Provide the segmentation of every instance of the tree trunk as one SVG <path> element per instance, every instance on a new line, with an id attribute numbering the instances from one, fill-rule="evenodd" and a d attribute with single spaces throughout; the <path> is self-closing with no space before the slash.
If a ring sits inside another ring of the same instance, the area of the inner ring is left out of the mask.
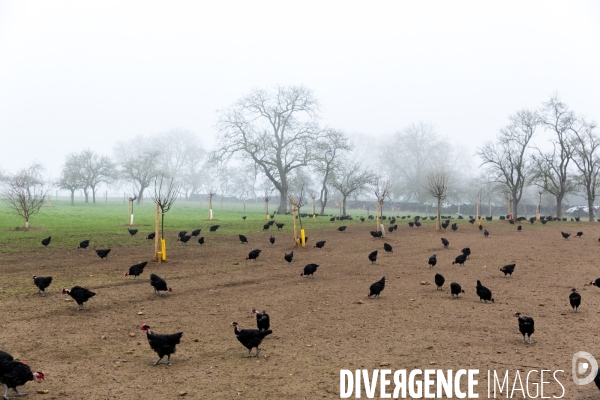
<path id="1" fill-rule="evenodd" d="M 327 203 L 328 190 L 326 186 L 327 185 L 324 185 L 321 191 L 321 200 L 320 198 L 321 204 L 321 208 L 320 215 L 324 215 L 325 208 Z"/>
<path id="2" fill-rule="evenodd" d="M 71 206 L 74 206 L 74 195 L 75 191 L 73 188 L 71 191 Z"/>
<path id="3" fill-rule="evenodd" d="M 594 200 L 596 199 L 591 199 L 591 195 L 589 198 L 588 196 L 588 205 L 589 211 L 588 209 L 589 215 L 589 222 L 594 222 Z"/>
<path id="4" fill-rule="evenodd" d="M 285 214 L 287 211 L 287 205 L 288 201 L 287 197 L 288 193 L 288 186 L 287 181 L 286 181 L 282 179 L 280 193 L 280 203 L 278 211 L 279 214 Z"/>
<path id="5" fill-rule="evenodd" d="M 89 197 L 88 190 L 86 189 L 84 189 L 85 201 L 85 203 L 88 203 L 89 199 Z"/>
<path id="6" fill-rule="evenodd" d="M 347 195 L 343 195 L 342 202 L 342 216 L 346 217 L 346 203 Z"/>
<path id="7" fill-rule="evenodd" d="M 139 205 L 142 201 L 143 197 L 143 193 L 146 187 L 145 186 L 141 186 L 137 199 L 137 203 L 135 204 Z"/>
<path id="8" fill-rule="evenodd" d="M 512 202 L 512 206 L 511 211 L 512 215 L 512 219 L 515 220 L 518 218 L 518 208 L 519 200 L 518 200 L 514 197 L 513 196 Z"/>
<path id="9" fill-rule="evenodd" d="M 92 198 L 94 205 L 96 202 L 96 192 L 95 188 L 92 188 Z"/>
<path id="10" fill-rule="evenodd" d="M 438 198 L 437 210 L 436 223 L 436 231 L 440 231 L 441 229 L 440 225 L 441 215 L 441 200 L 442 199 Z"/>
<path id="11" fill-rule="evenodd" d="M 559 194 L 561 195 L 556 196 L 557 204 L 556 216 L 559 218 L 563 217 L 562 216 L 562 203 L 564 196 L 564 194 Z"/>

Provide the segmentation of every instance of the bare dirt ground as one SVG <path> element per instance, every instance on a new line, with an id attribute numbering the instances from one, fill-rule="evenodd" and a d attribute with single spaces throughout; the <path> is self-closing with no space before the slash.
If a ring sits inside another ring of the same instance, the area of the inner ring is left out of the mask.
<path id="1" fill-rule="evenodd" d="M 20 255 L 2 255 L 1 268 L 0 348 L 29 363 L 33 370 L 47 370 L 48 378 L 41 384 L 28 383 L 23 389 L 32 398 L 107 399 L 176 399 L 183 390 L 188 398 L 306 399 L 339 398 L 340 369 L 409 369 L 479 369 L 479 398 L 487 398 L 487 370 L 510 371 L 511 379 L 516 370 L 565 370 L 557 375 L 565 387 L 567 399 L 590 399 L 600 397 L 595 385 L 575 386 L 571 379 L 571 356 L 582 349 L 596 355 L 600 342 L 597 331 L 600 308 L 600 289 L 584 284 L 600 276 L 598 265 L 600 223 L 551 222 L 546 225 L 523 223 L 523 232 L 501 220 L 486 223 L 491 235 L 486 239 L 476 227 L 461 221 L 457 232 L 436 232 L 433 224 L 411 229 L 400 219 L 397 231 L 380 240 L 368 235 L 374 224 L 350 223 L 346 232 L 338 232 L 334 222 L 329 229 L 307 232 L 309 248 L 293 248 L 291 232 L 244 232 L 251 243 L 243 245 L 234 237 L 204 235 L 208 243 L 201 247 L 195 241 L 183 246 L 169 237 L 168 262 L 160 265 L 150 262 L 140 280 L 123 277 L 130 265 L 151 258 L 152 246 L 127 246 L 129 238 L 111 252 L 107 261 L 99 260 L 93 249 L 65 251 L 46 248 Z M 253 307 L 269 312 L 274 334 L 263 341 L 260 357 L 245 358 L 246 349 L 236 340 L 230 322 L 237 321 L 245 328 L 257 327 L 250 312 Z M 156 358 L 139 326 L 145 322 L 157 333 L 185 332 L 170 365 L 152 366 Z M 97 292 L 81 311 L 59 291 L 77 284 Z M 536 329 L 532 345 L 524 345 L 513 312 L 518 311 L 535 319 Z M 153 272 L 165 278 L 174 291 L 159 297 L 154 295 L 147 276 Z M 477 279 L 494 292 L 495 304 L 481 304 L 474 291 Z M 54 276 L 46 297 L 39 297 L 30 276 Z M 389 280 L 379 300 L 367 299 L 369 285 L 384 276 Z M 571 314 L 568 299 L 572 286 L 578 289 L 583 298 L 580 312 Z M 463 247 L 471 247 L 472 255 L 464 267 L 450 264 Z M 305 264 L 313 262 L 321 265 L 313 279 L 299 276 Z M 467 292 L 458 299 L 450 298 L 449 282 L 459 282 Z M 498 268 L 515 261 L 517 265 L 513 278 L 504 278 Z M 433 275 L 440 272 L 447 279 L 443 291 L 436 291 Z M 243 260 L 252 247 L 264 250 L 256 262 Z M 561 386 L 546 384 L 544 396 L 561 396 Z M 562 239 L 559 231 L 584 231 L 583 238 Z M 375 249 L 380 250 L 376 265 L 371 265 L 366 255 Z M 439 264 L 431 271 L 426 260 L 436 252 Z M 289 266 L 282 256 L 293 249 L 295 258 Z M 383 253 L 384 241 L 393 245 L 394 253 Z M 311 247 L 318 240 L 328 241 L 322 250 Z M 450 249 L 442 248 L 440 237 L 450 239 Z M 270 233 L 278 239 L 274 246 L 267 242 Z M 36 394 L 37 389 L 48 389 L 48 394 Z"/>

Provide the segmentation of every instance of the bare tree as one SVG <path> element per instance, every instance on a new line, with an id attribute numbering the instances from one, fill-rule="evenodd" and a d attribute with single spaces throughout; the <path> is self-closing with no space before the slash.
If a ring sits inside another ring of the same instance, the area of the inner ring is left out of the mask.
<path id="1" fill-rule="evenodd" d="M 381 229 L 380 228 L 380 220 L 382 216 L 383 205 L 390 193 L 392 185 L 390 180 L 385 180 L 380 178 L 376 178 L 372 183 L 373 192 L 377 200 L 378 210 L 376 213 L 376 218 L 377 230 Z"/>
<path id="2" fill-rule="evenodd" d="M 375 175 L 371 172 L 363 168 L 360 161 L 352 162 L 348 160 L 342 160 L 332 172 L 329 181 L 332 186 L 339 191 L 342 197 L 342 215 L 346 217 L 346 203 L 348 196 L 363 191 L 375 179 Z"/>
<path id="3" fill-rule="evenodd" d="M 523 189 L 531 178 L 531 159 L 526 153 L 539 121 L 537 112 L 524 109 L 509 117 L 510 121 L 509 125 L 501 129 L 496 142 L 487 141 L 483 147 L 478 149 L 478 154 L 482 160 L 482 165 L 488 165 L 496 181 L 504 186 L 511 196 L 513 218 L 517 218 L 518 205 L 523 193 Z"/>
<path id="4" fill-rule="evenodd" d="M 88 193 L 87 188 L 90 188 L 92 192 L 92 200 L 95 204 L 97 187 L 103 183 L 108 183 L 116 178 L 116 167 L 109 157 L 100 155 L 91 151 L 90 149 L 86 149 L 76 156 L 77 161 L 79 164 L 80 173 L 84 186 L 85 202 L 88 203 Z"/>
<path id="5" fill-rule="evenodd" d="M 128 142 L 118 142 L 115 149 L 116 157 L 120 166 L 121 177 L 125 180 L 133 184 L 137 194 L 137 205 L 143 201 L 143 195 L 145 190 L 155 178 L 159 175 L 158 162 L 161 152 L 157 149 L 158 145 L 142 136 L 138 136 Z"/>
<path id="6" fill-rule="evenodd" d="M 61 173 L 61 176 L 57 182 L 57 186 L 61 189 L 70 191 L 71 205 L 74 206 L 74 194 L 76 190 L 85 188 L 85 183 L 81 174 L 80 166 L 78 162 L 77 156 L 74 154 L 70 154 L 72 155 L 67 156 L 67 160 L 63 166 Z"/>
<path id="7" fill-rule="evenodd" d="M 435 173 L 431 172 L 428 175 L 428 187 L 427 187 L 429 194 L 437 200 L 437 211 L 436 226 L 436 230 L 440 231 L 441 209 L 441 202 L 446 198 L 448 187 L 448 179 L 447 175 L 443 172 L 439 172 Z"/>
<path id="8" fill-rule="evenodd" d="M 434 125 L 421 121 L 411 124 L 395 134 L 391 141 L 385 143 L 382 150 L 387 168 L 387 175 L 392 179 L 395 197 L 404 197 L 406 201 L 414 200 L 423 205 L 428 198 L 427 185 L 427 175 L 429 171 L 436 170 L 449 169 L 450 165 L 445 168 L 441 164 L 452 152 L 452 147 L 445 139 L 438 137 Z"/>
<path id="9" fill-rule="evenodd" d="M 200 143 L 200 140 L 193 132 L 181 129 L 174 129 L 165 133 L 154 136 L 154 141 L 160 144 L 161 153 L 158 162 L 158 169 L 166 176 L 172 177 L 179 180 L 183 180 L 187 171 L 195 166 L 199 166 L 204 158 L 205 152 Z"/>
<path id="10" fill-rule="evenodd" d="M 569 165 L 573 157 L 574 145 L 572 130 L 577 119 L 574 113 L 568 109 L 568 106 L 561 102 L 556 93 L 543 106 L 540 121 L 541 125 L 547 130 L 553 132 L 553 137 L 550 141 L 552 145 L 552 150 L 544 152 L 537 147 L 536 152 L 532 157 L 535 167 L 533 182 L 556 198 L 556 217 L 562 217 L 562 203 L 566 193 L 573 192 L 576 186 L 574 180 L 569 179 Z"/>
<path id="11" fill-rule="evenodd" d="M 315 167 L 316 171 L 322 174 L 322 183 L 320 193 L 320 202 L 321 206 L 320 215 L 323 215 L 328 199 L 328 185 L 330 182 L 330 176 L 335 168 L 340 152 L 352 150 L 352 146 L 349 142 L 347 138 L 342 131 L 331 129 L 324 130 L 324 136 L 317 144 L 317 154 L 315 162 Z"/>
<path id="12" fill-rule="evenodd" d="M 44 203 L 48 191 L 41 176 L 43 169 L 40 164 L 34 164 L 29 167 L 20 171 L 13 175 L 9 175 L 6 181 L 7 188 L 3 199 L 9 208 L 24 219 L 24 227 L 29 229 L 29 220 L 31 216 L 37 214 Z"/>
<path id="13" fill-rule="evenodd" d="M 597 127 L 595 123 L 587 123 L 582 118 L 580 127 L 572 130 L 576 138 L 576 141 L 573 160 L 579 172 L 576 179 L 581 187 L 584 196 L 588 202 L 589 221 L 593 223 L 594 217 L 594 204 L 600 182 L 600 139 L 593 130 Z"/>
<path id="14" fill-rule="evenodd" d="M 175 181 L 174 178 L 170 178 L 168 182 L 165 182 L 165 176 L 161 175 L 160 177 L 155 177 L 154 182 L 154 192 L 150 195 L 156 205 L 161 209 L 161 232 L 160 237 L 164 239 L 164 216 L 170 209 L 177 198 L 180 188 L 180 183 Z"/>
<path id="15" fill-rule="evenodd" d="M 240 154 L 245 160 L 253 161 L 280 193 L 279 213 L 283 213 L 287 210 L 288 176 L 291 171 L 309 165 L 316 158 L 316 149 L 315 142 L 321 138 L 321 131 L 317 125 L 319 105 L 311 90 L 304 87 L 289 86 L 291 87 L 277 87 L 271 91 L 256 89 L 236 102 L 233 106 L 220 112 L 217 126 L 220 133 L 219 142 L 216 150 L 210 155 L 210 163 L 220 165 L 226 164 L 234 155 Z"/>

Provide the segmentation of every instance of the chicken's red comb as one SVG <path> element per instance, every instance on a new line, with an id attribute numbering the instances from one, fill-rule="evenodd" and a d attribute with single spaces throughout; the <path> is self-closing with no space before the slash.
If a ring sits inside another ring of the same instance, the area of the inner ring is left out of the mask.
<path id="1" fill-rule="evenodd" d="M 141 326 L 142 329 L 148 325 L 146 323 L 142 323 Z"/>

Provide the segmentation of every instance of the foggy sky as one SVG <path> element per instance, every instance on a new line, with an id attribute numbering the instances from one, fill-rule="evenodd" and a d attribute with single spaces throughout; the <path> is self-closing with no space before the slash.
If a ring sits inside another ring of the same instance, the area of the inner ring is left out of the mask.
<path id="1" fill-rule="evenodd" d="M 141 134 L 153 134 L 179 127 L 197 133 L 206 149 L 214 145 L 216 111 L 226 107 L 253 88 L 267 88 L 277 85 L 304 85 L 312 89 L 323 105 L 322 124 L 350 133 L 380 137 L 391 134 L 412 122 L 424 120 L 435 124 L 439 133 L 474 150 L 506 124 L 508 115 L 523 107 L 539 107 L 555 90 L 574 111 L 600 121 L 600 3 L 592 1 L 451 1 L 407 2 L 304 1 L 298 2 L 262 1 L 0 1 L 0 169 L 14 171 L 36 161 L 45 165 L 48 177 L 58 178 L 66 154 L 87 148 L 112 156 L 114 143 Z"/>

